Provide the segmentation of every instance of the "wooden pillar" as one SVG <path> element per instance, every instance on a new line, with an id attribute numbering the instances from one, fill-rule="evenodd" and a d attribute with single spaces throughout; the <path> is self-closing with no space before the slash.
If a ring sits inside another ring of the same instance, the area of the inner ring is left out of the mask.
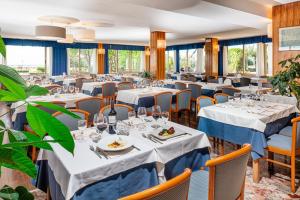
<path id="1" fill-rule="evenodd" d="M 207 38 L 205 41 L 205 64 L 206 76 L 217 76 L 218 74 L 218 54 L 219 48 L 218 43 L 218 39 L 214 38 Z"/>
<path id="2" fill-rule="evenodd" d="M 160 80 L 165 79 L 165 50 L 166 46 L 165 39 L 165 32 L 153 31 L 155 32 L 151 32 L 150 41 L 150 71 L 154 76 L 155 79 Z"/>
<path id="3" fill-rule="evenodd" d="M 145 50 L 145 69 L 144 70 L 148 72 L 150 72 L 150 56 L 151 52 L 150 51 L 150 47 L 147 47 L 146 45 Z"/>
<path id="4" fill-rule="evenodd" d="M 97 56 L 98 62 L 98 74 L 104 74 L 105 72 L 104 67 L 105 69 L 105 53 L 109 53 L 104 51 L 106 50 L 103 48 L 103 44 L 99 43 L 98 46 Z"/>

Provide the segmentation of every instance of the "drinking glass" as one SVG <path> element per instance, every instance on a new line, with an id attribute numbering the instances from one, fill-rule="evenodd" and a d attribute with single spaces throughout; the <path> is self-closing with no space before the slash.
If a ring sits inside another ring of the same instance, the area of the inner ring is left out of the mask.
<path id="1" fill-rule="evenodd" d="M 105 131 L 106 130 L 108 126 L 107 119 L 102 113 L 97 113 L 99 114 L 95 114 L 93 120 L 94 127 L 96 127 L 96 129 L 97 133 L 98 133 L 102 134 L 104 130 Z"/>
<path id="2" fill-rule="evenodd" d="M 140 118 L 144 123 L 144 120 L 147 115 L 147 111 L 145 107 L 139 107 L 138 109 L 137 116 L 138 114 L 138 118 Z"/>
<path id="3" fill-rule="evenodd" d="M 78 120 L 78 129 L 80 132 L 80 139 L 83 139 L 84 138 L 83 133 L 84 135 L 84 131 L 87 127 L 87 121 L 85 120 Z"/>
<path id="4" fill-rule="evenodd" d="M 69 88 L 70 93 L 73 93 L 75 89 L 76 88 L 72 85 L 70 85 Z"/>
<path id="5" fill-rule="evenodd" d="M 127 125 L 121 121 L 118 121 L 116 125 L 116 126 L 113 127 L 115 132 L 116 132 L 117 135 L 127 135 L 128 137 L 129 133 L 129 129 L 128 125 Z"/>
<path id="6" fill-rule="evenodd" d="M 155 124 L 151 127 L 155 128 L 159 128 L 160 127 L 158 123 L 157 122 L 157 121 L 161 116 L 161 109 L 159 105 L 154 105 L 152 108 L 152 117 L 155 119 L 156 123 L 157 124 Z"/>
<path id="7" fill-rule="evenodd" d="M 129 120 L 133 120 L 136 116 L 136 115 L 135 111 L 129 111 L 128 114 L 128 118 Z"/>
<path id="8" fill-rule="evenodd" d="M 80 91 L 81 90 L 77 87 L 75 87 L 75 92 L 77 95 Z"/>
<path id="9" fill-rule="evenodd" d="M 61 94 L 62 90 L 62 88 L 60 87 L 57 88 L 57 93 L 60 94 Z"/>
<path id="10" fill-rule="evenodd" d="M 163 112 L 162 111 L 161 116 L 164 126 L 165 129 L 167 125 L 167 123 L 169 120 L 169 112 Z"/>
<path id="11" fill-rule="evenodd" d="M 69 86 L 65 85 L 63 87 L 63 92 L 66 93 L 68 92 L 68 87 Z"/>

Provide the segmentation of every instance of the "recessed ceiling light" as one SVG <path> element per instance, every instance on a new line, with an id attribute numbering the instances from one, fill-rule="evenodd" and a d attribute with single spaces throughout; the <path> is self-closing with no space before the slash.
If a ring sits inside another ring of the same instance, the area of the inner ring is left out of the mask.
<path id="1" fill-rule="evenodd" d="M 66 29 L 61 27 L 54 26 L 40 25 L 35 27 L 35 34 L 37 38 L 51 40 L 55 40 L 64 39 L 66 36 Z"/>
<path id="2" fill-rule="evenodd" d="M 44 22 L 48 23 L 52 25 L 62 26 L 66 26 L 71 24 L 79 22 L 80 20 L 76 18 L 70 17 L 49 15 L 47 16 L 42 16 L 38 18 L 38 20 Z"/>

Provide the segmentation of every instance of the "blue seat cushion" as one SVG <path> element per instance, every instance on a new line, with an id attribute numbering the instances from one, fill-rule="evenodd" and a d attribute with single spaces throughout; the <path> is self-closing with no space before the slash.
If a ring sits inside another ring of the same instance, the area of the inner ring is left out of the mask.
<path id="1" fill-rule="evenodd" d="M 209 175 L 209 171 L 199 170 L 194 172 L 193 172 L 191 176 L 189 191 L 188 199 L 191 200 L 207 200 L 208 198 L 208 189 Z"/>
<path id="2" fill-rule="evenodd" d="M 287 136 L 276 134 L 273 135 L 269 137 L 267 142 L 268 146 L 271 146 L 279 148 L 286 150 L 291 150 L 292 138 Z"/>
<path id="3" fill-rule="evenodd" d="M 279 134 L 285 136 L 291 137 L 292 135 L 292 126 L 288 126 L 280 130 Z"/>

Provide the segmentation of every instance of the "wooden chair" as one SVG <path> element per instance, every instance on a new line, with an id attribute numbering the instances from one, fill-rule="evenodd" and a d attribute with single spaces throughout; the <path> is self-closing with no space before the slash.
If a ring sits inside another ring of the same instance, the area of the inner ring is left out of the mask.
<path id="1" fill-rule="evenodd" d="M 215 103 L 215 99 L 212 98 L 207 96 L 201 95 L 203 96 L 201 96 L 196 99 L 197 107 L 197 112 L 199 112 L 201 108 L 208 106 L 214 105 Z"/>
<path id="2" fill-rule="evenodd" d="M 175 82 L 175 89 L 182 90 L 186 90 L 187 89 L 187 85 L 185 83 L 181 82 Z"/>
<path id="3" fill-rule="evenodd" d="M 234 93 L 239 93 L 242 91 L 238 89 L 233 87 L 223 87 L 222 89 L 222 93 L 226 94 L 230 96 L 234 96 Z"/>
<path id="4" fill-rule="evenodd" d="M 101 107 L 102 109 L 103 103 L 103 98 L 101 97 L 89 97 L 87 98 L 81 99 L 76 101 L 75 103 L 76 105 L 76 109 L 82 110 L 88 112 L 89 114 L 89 125 L 91 125 L 92 124 L 94 115 L 100 112 Z"/>
<path id="5" fill-rule="evenodd" d="M 214 200 L 243 200 L 244 198 L 245 177 L 246 177 L 247 164 L 251 151 L 251 145 L 247 144 L 240 149 L 226 155 L 210 160 L 206 162 L 206 166 L 209 168 L 209 172 L 202 170 L 196 171 L 192 173 L 189 192 L 189 200 L 199 200 L 203 199 Z"/>
<path id="6" fill-rule="evenodd" d="M 141 192 L 121 198 L 120 200 L 186 200 L 188 199 L 188 195 L 190 180 L 191 173 L 192 173 L 190 169 L 185 169 L 185 171 L 181 174 L 175 177 L 166 182 L 161 184 L 145 190 Z"/>
<path id="7" fill-rule="evenodd" d="M 105 105 L 109 104 L 113 99 L 114 101 L 116 97 L 115 92 L 116 94 L 116 84 L 113 82 L 107 82 L 102 85 L 102 97 Z"/>
<path id="8" fill-rule="evenodd" d="M 277 164 L 281 166 L 286 167 L 291 169 L 291 192 L 295 193 L 295 171 L 296 173 L 295 157 L 300 155 L 300 128 L 299 124 L 300 120 L 300 117 L 295 117 L 297 118 L 292 119 L 292 127 L 290 128 L 284 128 L 283 131 L 282 130 L 280 134 L 275 134 L 269 137 L 269 139 L 267 142 L 268 145 L 266 149 L 268 152 L 268 157 L 263 159 L 265 159 L 268 163 L 269 167 L 269 169 L 273 170 L 273 164 Z M 286 156 L 289 156 L 291 161 L 290 164 L 283 163 L 279 161 L 274 160 L 274 154 L 278 154 Z M 284 133 L 282 133 L 286 131 L 292 131 L 290 132 Z"/>
<path id="9" fill-rule="evenodd" d="M 218 93 L 214 94 L 215 103 L 217 104 L 220 103 L 224 103 L 228 101 L 228 99 L 229 95 L 224 93 Z"/>
<path id="10" fill-rule="evenodd" d="M 176 93 L 176 104 L 173 104 L 172 107 L 172 112 L 176 114 L 176 119 L 177 123 L 179 119 L 179 113 L 183 111 L 186 112 L 187 112 L 188 116 L 189 126 L 190 124 L 190 112 L 191 96 L 192 92 L 189 90 L 182 90 Z"/>
<path id="11" fill-rule="evenodd" d="M 197 113 L 197 99 L 200 95 L 201 97 L 202 86 L 198 84 L 192 83 L 188 85 L 188 89 L 190 89 L 192 93 L 191 100 L 191 107 L 192 107 L 194 103 L 195 106 L 195 113 Z M 192 108 L 191 109 L 192 111 Z"/>
<path id="12" fill-rule="evenodd" d="M 133 111 L 133 108 L 130 106 L 123 104 L 115 104 L 114 106 L 115 110 L 117 113 L 117 120 L 124 120 L 128 119 L 128 112 Z M 110 111 L 111 106 L 109 105 L 108 105 L 104 107 L 100 110 L 100 113 L 103 113 L 103 115 L 107 116 Z"/>
<path id="13" fill-rule="evenodd" d="M 57 112 L 52 115 L 55 117 L 68 127 L 70 130 L 71 131 L 78 130 L 78 121 L 81 120 L 86 120 L 87 125 L 88 123 L 89 113 L 85 111 L 77 109 L 69 109 L 69 111 L 79 116 L 81 119 L 74 118 L 66 114 L 61 112 Z"/>
<path id="14" fill-rule="evenodd" d="M 56 84 L 52 84 L 50 85 L 45 87 L 46 89 L 50 91 L 57 88 L 62 87 L 60 85 Z"/>
<path id="15" fill-rule="evenodd" d="M 158 94 L 154 95 L 154 99 L 155 105 L 159 105 L 161 109 L 162 112 L 169 112 L 171 116 L 172 108 L 172 96 L 173 96 L 172 92 L 161 92 Z"/>
<path id="16" fill-rule="evenodd" d="M 133 89 L 133 83 L 131 82 L 122 82 L 118 84 L 118 91 L 122 90 L 126 90 Z"/>

